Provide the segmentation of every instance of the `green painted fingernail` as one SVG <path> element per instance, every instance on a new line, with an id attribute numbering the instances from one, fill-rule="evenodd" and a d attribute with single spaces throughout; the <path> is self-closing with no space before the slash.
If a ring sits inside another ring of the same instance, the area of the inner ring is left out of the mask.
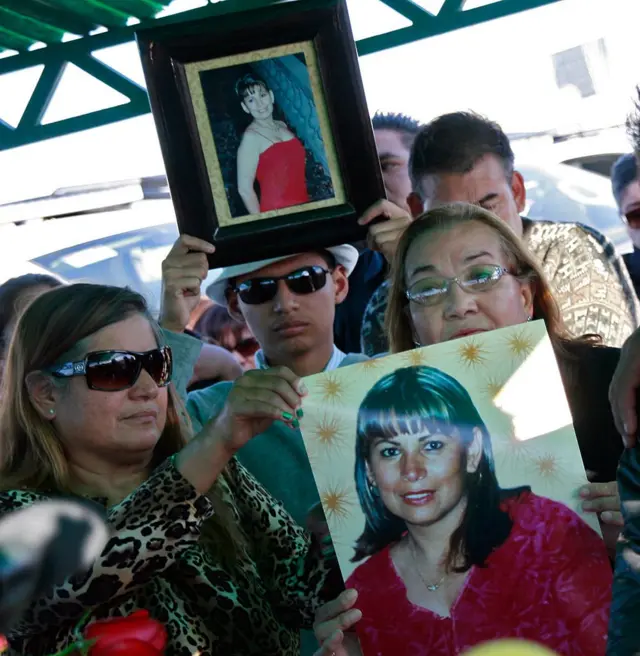
<path id="1" fill-rule="evenodd" d="M 304 413 L 301 407 L 296 410 L 296 414 L 298 418 L 302 418 L 304 415 Z"/>
<path id="2" fill-rule="evenodd" d="M 293 418 L 293 414 L 292 414 L 288 412 L 283 412 L 282 415 L 283 420 L 287 422 L 290 422 Z"/>
<path id="3" fill-rule="evenodd" d="M 293 428 L 296 429 L 300 428 L 299 427 L 299 421 L 296 419 L 294 419 L 291 423 Z"/>

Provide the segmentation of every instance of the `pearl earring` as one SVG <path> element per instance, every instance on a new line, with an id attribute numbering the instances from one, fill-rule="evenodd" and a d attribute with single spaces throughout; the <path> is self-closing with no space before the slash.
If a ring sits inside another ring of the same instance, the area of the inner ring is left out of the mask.
<path id="1" fill-rule="evenodd" d="M 53 408 L 49 409 L 49 415 L 54 415 L 55 414 L 55 410 Z"/>

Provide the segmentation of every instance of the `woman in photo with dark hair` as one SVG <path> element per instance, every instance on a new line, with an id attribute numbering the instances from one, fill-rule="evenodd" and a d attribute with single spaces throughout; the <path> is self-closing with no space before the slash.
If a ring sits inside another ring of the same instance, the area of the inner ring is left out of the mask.
<path id="1" fill-rule="evenodd" d="M 390 656 L 451 655 L 493 638 L 515 637 L 533 640 L 566 655 L 603 655 L 605 651 L 612 573 L 605 545 L 595 531 L 565 505 L 533 494 L 528 488 L 501 490 L 494 469 L 490 433 L 467 391 L 456 379 L 438 369 L 423 366 L 398 369 L 379 380 L 362 402 L 358 412 L 355 476 L 359 500 L 366 518 L 365 529 L 356 544 L 354 562 L 369 558 L 351 574 L 346 587 L 358 590 L 357 607 L 362 613 L 358 631 L 364 654 Z"/>
<path id="2" fill-rule="evenodd" d="M 253 118 L 243 134 L 237 155 L 237 173 L 238 191 L 250 215 L 302 204 L 309 202 L 306 180 L 306 154 L 304 146 L 284 122 L 274 118 L 274 94 L 263 79 L 253 74 L 246 74 L 237 81 L 235 90 L 243 110 Z M 256 180 L 259 186 L 259 197 L 254 187 Z"/>

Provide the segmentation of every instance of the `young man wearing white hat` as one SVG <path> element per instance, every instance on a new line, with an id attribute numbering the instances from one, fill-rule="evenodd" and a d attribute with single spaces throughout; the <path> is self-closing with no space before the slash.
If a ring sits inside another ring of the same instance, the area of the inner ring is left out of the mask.
<path id="1" fill-rule="evenodd" d="M 231 315 L 244 319 L 261 346 L 256 356 L 257 371 L 249 371 L 234 382 L 223 382 L 187 394 L 187 409 L 196 432 L 208 421 L 224 412 L 232 385 L 251 382 L 257 399 L 261 386 L 273 388 L 276 369 L 287 368 L 300 378 L 366 360 L 366 355 L 342 353 L 333 343 L 333 326 L 336 305 L 342 302 L 348 293 L 348 277 L 356 265 L 359 252 L 349 244 L 326 249 L 225 268 L 206 292 L 217 304 L 226 305 Z M 321 526 L 320 500 L 295 416 L 271 422 L 266 430 L 249 441 L 235 456 L 271 494 L 281 502 L 294 519 L 302 526 Z M 175 352 L 175 381 L 182 386 L 179 393 L 186 395 L 184 381 L 188 381 L 198 355 L 197 340 L 182 333 L 191 313 L 200 298 L 200 286 L 208 271 L 206 254 L 213 252 L 213 245 L 183 234 L 163 263 L 163 304 L 161 320 L 167 342 Z M 301 635 L 301 655 L 308 656 L 315 652 L 317 644 L 311 632 L 303 631 Z"/>
<path id="2" fill-rule="evenodd" d="M 344 300 L 349 290 L 348 278 L 358 259 L 358 251 L 352 246 L 346 245 L 225 268 L 206 292 L 215 302 L 227 306 L 231 315 L 245 320 L 261 347 L 256 356 L 257 370 L 247 372 L 234 382 L 223 382 L 186 394 L 186 386 L 200 351 L 200 341 L 183 333 L 190 315 L 200 299 L 200 286 L 208 272 L 207 255 L 215 249 L 210 243 L 182 234 L 162 264 L 163 294 L 161 319 L 165 340 L 174 352 L 174 381 L 181 395 L 187 399 L 187 410 L 196 433 L 205 423 L 226 413 L 233 414 L 234 397 L 251 398 L 253 408 L 274 407 L 274 393 L 288 386 L 292 378 L 307 376 L 365 360 L 367 356 L 342 353 L 333 343 L 333 325 L 336 305 Z M 236 457 L 271 494 L 282 503 L 294 520 L 320 534 L 324 527 L 319 497 L 295 415 L 285 411 L 280 420 L 264 419 L 265 429 L 237 452 Z M 301 631 L 301 656 L 312 656 L 318 645 L 311 631 Z"/>
<path id="3" fill-rule="evenodd" d="M 342 353 L 333 343 L 333 324 L 336 305 L 342 302 L 348 293 L 348 277 L 356 264 L 359 252 L 349 244 L 321 250 L 228 267 L 206 291 L 215 302 L 228 307 L 230 314 L 245 321 L 261 346 L 256 356 L 257 368 L 263 372 L 274 367 L 285 367 L 298 376 L 303 377 L 366 360 L 366 355 Z M 281 501 L 297 522 L 304 524 L 310 507 L 320 502 L 297 423 L 294 417 L 291 422 L 275 421 L 265 432 L 251 440 L 238 454 L 238 458 L 275 498 Z M 167 341 L 175 351 L 176 380 L 187 380 L 198 354 L 197 340 L 182 334 L 191 310 L 200 297 L 200 285 L 207 273 L 206 253 L 212 252 L 213 247 L 202 240 L 182 235 L 163 263 L 163 306 L 161 324 L 166 329 Z M 192 392 L 187 396 L 187 408 L 196 433 L 204 423 L 222 412 L 233 382 L 221 382 L 210 387 Z M 259 386 L 260 371 L 246 373 L 243 377 L 252 376 Z"/>

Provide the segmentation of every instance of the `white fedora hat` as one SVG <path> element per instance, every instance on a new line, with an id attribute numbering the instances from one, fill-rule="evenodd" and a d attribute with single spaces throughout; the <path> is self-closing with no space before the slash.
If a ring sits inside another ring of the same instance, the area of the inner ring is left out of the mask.
<path id="1" fill-rule="evenodd" d="M 254 262 L 235 265 L 219 269 L 219 273 L 214 282 L 206 288 L 206 295 L 217 304 L 226 305 L 226 291 L 230 280 L 249 274 L 271 264 L 291 258 L 298 254 L 291 254 L 283 256 Z M 320 250 L 325 250 L 332 254 L 337 264 L 342 266 L 346 269 L 347 275 L 350 275 L 356 266 L 359 255 L 357 249 L 347 243 L 339 246 L 330 247 Z"/>

